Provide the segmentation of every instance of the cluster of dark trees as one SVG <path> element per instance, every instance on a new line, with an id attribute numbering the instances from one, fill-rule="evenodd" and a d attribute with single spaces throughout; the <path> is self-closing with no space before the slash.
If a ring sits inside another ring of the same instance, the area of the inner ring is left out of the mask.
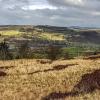
<path id="1" fill-rule="evenodd" d="M 0 60 L 4 60 L 19 59 L 30 59 L 34 58 L 37 59 L 35 58 L 39 59 L 43 58 L 47 59 L 56 60 L 60 58 L 66 59 L 70 59 L 71 57 L 70 53 L 68 51 L 64 52 L 66 51 L 63 51 L 63 48 L 56 45 L 57 46 L 55 46 L 51 44 L 46 47 L 42 47 L 42 49 L 38 50 L 32 50 L 29 45 L 28 41 L 21 43 L 19 47 L 18 46 L 16 50 L 16 47 L 14 51 L 13 51 L 9 49 L 9 45 L 4 41 L 5 42 L 1 42 L 0 45 Z M 92 53 L 93 55 L 98 53 L 97 52 L 93 53 L 95 52 Z M 88 55 L 87 53 L 84 54 Z M 91 53 L 88 54 L 91 55 Z"/>

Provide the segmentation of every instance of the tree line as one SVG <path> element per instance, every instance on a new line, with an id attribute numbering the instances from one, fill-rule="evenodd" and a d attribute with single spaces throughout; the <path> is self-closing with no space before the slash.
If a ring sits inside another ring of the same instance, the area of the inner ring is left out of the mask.
<path id="1" fill-rule="evenodd" d="M 4 60 L 19 59 L 26 59 L 30 58 L 28 59 L 37 58 L 44 58 L 54 60 L 59 59 L 62 52 L 62 48 L 60 47 L 54 46 L 51 44 L 47 47 L 46 48 L 42 48 L 39 52 L 35 51 L 37 52 L 34 52 L 31 50 L 29 45 L 27 41 L 21 44 L 20 45 L 15 51 L 16 52 L 12 52 L 9 48 L 9 45 L 4 41 L 5 42 L 1 42 L 0 45 L 0 60 Z"/>
<path id="2" fill-rule="evenodd" d="M 7 42 L 4 41 L 0 43 L 0 60 L 5 60 L 20 59 L 34 59 L 32 58 L 39 59 L 43 58 L 48 59 L 55 60 L 63 58 L 64 59 L 70 59 L 74 57 L 75 56 L 78 56 L 82 55 L 82 53 L 80 52 L 77 52 L 77 54 L 78 55 L 74 54 L 76 51 L 75 49 L 74 51 L 70 49 L 69 48 L 69 52 L 68 50 L 64 50 L 62 47 L 51 45 L 53 44 L 48 45 L 48 47 L 44 47 L 38 51 L 33 52 L 30 47 L 28 41 L 25 42 L 21 44 L 20 45 L 15 51 L 14 53 L 13 51 L 9 49 L 9 44 L 8 46 Z M 74 55 L 74 56 L 70 56 L 72 55 L 70 54 L 71 50 L 73 53 Z M 96 52 L 92 53 L 95 54 L 96 54 Z M 88 55 L 87 52 L 86 55 Z M 92 54 L 91 52 L 90 56 Z M 81 51 L 83 50 L 82 48 Z M 79 49 L 77 50 L 79 51 Z"/>

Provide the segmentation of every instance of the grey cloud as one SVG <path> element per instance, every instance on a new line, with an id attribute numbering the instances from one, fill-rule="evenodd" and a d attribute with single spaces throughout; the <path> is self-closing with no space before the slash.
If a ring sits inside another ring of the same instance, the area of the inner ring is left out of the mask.
<path id="1" fill-rule="evenodd" d="M 56 25 L 59 26 L 71 26 L 75 25 L 84 26 L 95 26 L 99 27 L 100 23 L 100 9 L 99 4 L 100 6 L 100 1 L 98 0 L 80 0 L 82 1 L 77 3 L 77 4 L 73 2 L 70 2 L 71 0 L 51 0 L 47 0 L 49 4 L 50 5 L 55 6 L 58 8 L 56 9 L 45 9 L 29 10 L 30 9 L 26 10 L 22 9 L 23 6 L 27 6 L 28 7 L 30 5 L 34 5 L 38 3 L 42 5 L 44 4 L 43 0 L 38 0 L 38 2 L 35 0 L 0 0 L 0 5 L 1 9 L 0 10 L 0 24 L 33 24 L 33 25 L 40 24 Z M 71 1 L 76 1 L 78 0 L 73 0 Z"/>
<path id="2" fill-rule="evenodd" d="M 82 4 L 83 0 L 47 0 L 49 3 L 55 6 L 59 6 L 57 7 L 61 6 L 59 7 L 71 6 L 71 5 L 74 6 L 80 6 Z"/>
<path id="3" fill-rule="evenodd" d="M 59 7 L 67 7 L 65 8 L 70 7 L 74 7 L 80 9 L 78 8 L 82 8 L 86 10 L 95 10 L 93 9 L 98 10 L 100 10 L 100 0 L 47 0 L 51 5 Z"/>

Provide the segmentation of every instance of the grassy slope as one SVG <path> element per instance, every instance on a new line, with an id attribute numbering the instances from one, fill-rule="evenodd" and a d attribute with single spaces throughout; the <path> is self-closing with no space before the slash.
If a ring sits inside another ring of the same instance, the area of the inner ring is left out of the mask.
<path id="1" fill-rule="evenodd" d="M 39 60 L 26 60 L 0 61 L 0 66 L 1 70 L 0 71 L 3 71 L 7 73 L 7 76 L 1 77 L 0 78 L 0 99 L 5 100 L 41 100 L 41 98 L 45 97 L 55 92 L 56 93 L 61 93 L 63 96 L 63 93 L 71 91 L 73 89 L 74 85 L 76 85 L 84 74 L 88 73 L 92 73 L 94 70 L 99 69 L 100 69 L 100 59 L 96 60 L 88 60 L 76 59 L 74 60 L 61 60 L 55 61 L 51 64 L 45 63 L 47 64 L 41 64 Z M 97 90 L 92 93 L 88 94 L 82 94 L 71 97 L 72 96 L 66 96 L 59 99 L 61 100 L 92 100 L 97 99 L 95 100 L 100 100 L 100 91 L 98 90 Z M 59 67 L 60 64 L 61 69 L 56 67 Z M 32 74 L 27 74 L 29 73 L 34 73 Z"/>

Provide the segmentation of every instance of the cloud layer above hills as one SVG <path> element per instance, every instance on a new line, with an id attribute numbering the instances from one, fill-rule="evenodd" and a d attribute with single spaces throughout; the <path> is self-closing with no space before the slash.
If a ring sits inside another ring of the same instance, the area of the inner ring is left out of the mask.
<path id="1" fill-rule="evenodd" d="M 46 24 L 50 25 L 65 26 L 84 26 L 95 27 L 99 27 L 100 25 L 100 0 L 0 0 L 0 23 L 1 25 L 5 25 L 10 24 L 10 25 L 23 24 L 30 24 L 34 25 L 41 24 L 45 25 Z"/>

